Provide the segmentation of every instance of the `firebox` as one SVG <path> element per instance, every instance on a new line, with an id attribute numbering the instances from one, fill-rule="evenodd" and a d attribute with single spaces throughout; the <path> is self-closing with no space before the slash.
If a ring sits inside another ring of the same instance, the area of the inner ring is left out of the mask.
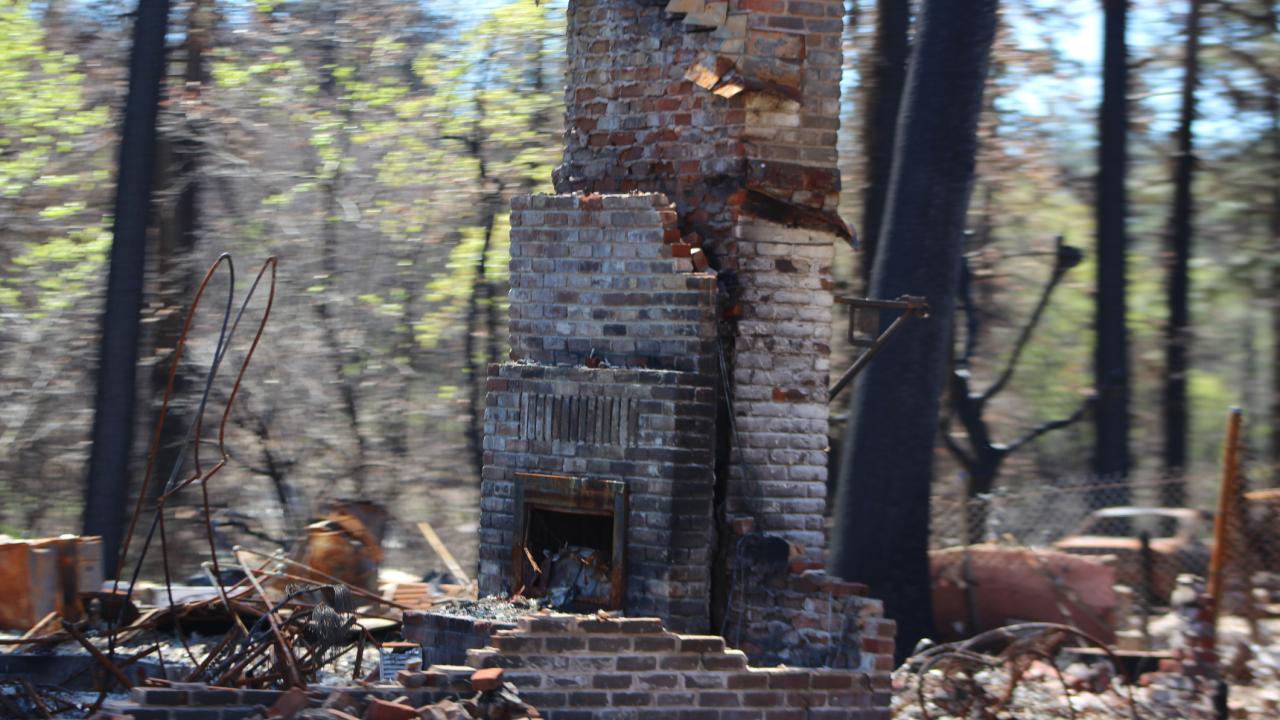
<path id="1" fill-rule="evenodd" d="M 618 481 L 545 474 L 517 472 L 513 474 L 515 526 L 513 536 L 512 568 L 518 592 L 528 597 L 543 597 L 556 608 L 578 611 L 623 609 L 625 594 L 625 549 L 627 506 L 626 484 Z"/>

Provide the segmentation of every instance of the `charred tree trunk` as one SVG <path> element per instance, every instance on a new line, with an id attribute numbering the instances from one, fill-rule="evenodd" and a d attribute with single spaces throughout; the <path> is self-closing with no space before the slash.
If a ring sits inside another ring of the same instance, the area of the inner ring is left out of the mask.
<path id="1" fill-rule="evenodd" d="M 161 202 L 155 217 L 157 296 L 159 307 L 150 345 L 154 362 L 150 371 L 151 428 L 158 423 L 169 372 L 171 358 L 181 334 L 184 317 L 183 309 L 195 291 L 195 278 L 190 269 L 190 261 L 197 241 L 200 143 L 196 128 L 179 115 L 161 129 L 157 144 L 157 188 Z M 178 401 L 170 403 L 156 450 L 155 466 L 161 482 L 152 484 L 153 498 L 163 491 L 163 482 L 178 462 L 185 442 L 189 415 L 187 404 L 181 401 L 193 384 L 181 365 L 174 379 L 173 397 Z M 194 0 L 188 10 L 185 38 L 182 45 L 184 92 L 199 94 L 208 80 L 204 61 L 213 13 L 208 0 Z"/>
<path id="2" fill-rule="evenodd" d="M 1270 455 L 1271 485 L 1280 488 L 1280 262 L 1273 265 L 1271 276 L 1272 305 L 1271 310 L 1272 340 L 1272 388 L 1270 410 L 1271 422 Z M 1268 107 L 1271 121 L 1270 132 L 1272 146 L 1273 162 L 1280 165 L 1280 84 L 1271 78 L 1268 89 Z M 1273 252 L 1280 252 L 1280 173 L 1273 175 L 1269 224 Z"/>
<path id="3" fill-rule="evenodd" d="M 866 185 L 863 195 L 863 212 L 861 232 L 862 250 L 861 265 L 863 288 L 870 288 L 876 245 L 885 208 L 893 158 L 894 140 L 907 68 L 909 45 L 910 3 L 903 0 L 877 0 L 876 31 L 864 80 L 864 102 L 861 146 L 866 165 Z"/>
<path id="4" fill-rule="evenodd" d="M 1176 151 L 1174 169 L 1174 189 L 1169 238 L 1169 267 L 1167 285 L 1168 324 L 1165 330 L 1165 346 L 1166 362 L 1163 395 L 1164 440 L 1162 470 L 1167 481 L 1162 487 L 1162 500 L 1166 506 L 1182 506 L 1186 503 L 1185 483 L 1188 425 L 1187 381 L 1191 325 L 1189 303 L 1189 263 L 1192 252 L 1194 210 L 1192 188 L 1195 166 L 1193 125 L 1196 112 L 1196 92 L 1199 69 L 1198 56 L 1200 33 L 1201 0 L 1189 0 L 1186 28 L 1186 43 L 1179 123 L 1176 133 Z"/>
<path id="5" fill-rule="evenodd" d="M 340 254 L 340 232 L 344 215 L 340 200 L 341 187 L 343 179 L 342 162 L 320 182 L 322 218 L 321 247 L 323 272 L 329 287 L 323 292 L 314 307 L 320 321 L 320 331 L 329 352 L 342 409 L 355 446 L 351 475 L 356 497 L 364 497 L 369 466 L 370 447 L 361 426 L 361 416 L 355 383 L 349 375 L 349 367 L 358 366 L 363 359 L 342 336 L 341 321 L 334 303 L 329 299 L 333 288 L 341 279 Z M 338 67 L 340 46 L 334 35 L 340 19 L 339 10 L 334 5 L 324 18 L 330 30 L 321 48 L 325 71 L 321 89 L 333 107 L 334 113 L 343 115 L 343 129 L 339 134 L 339 157 L 345 157 L 350 143 L 348 129 L 353 123 L 350 108 L 340 108 L 338 78 L 335 71 Z M 324 171 L 322 162 L 317 159 L 317 175 Z"/>
<path id="6" fill-rule="evenodd" d="M 979 116 L 996 21 L 995 0 L 959 4 L 949 0 L 926 0 L 923 4 L 897 132 L 893 170 L 871 286 L 874 296 L 926 295 L 932 309 L 931 319 L 906 326 L 865 369 L 852 396 L 850 421 L 840 469 L 832 566 L 836 575 L 868 584 L 873 594 L 884 599 L 887 614 L 898 621 L 897 650 L 901 657 L 932 630 L 928 548 L 930 495 L 941 393 L 944 389 L 966 211 L 973 180 Z"/>
<path id="7" fill-rule="evenodd" d="M 484 215 L 481 219 L 483 231 L 483 239 L 468 304 L 464 345 L 467 372 L 471 383 L 469 401 L 469 422 L 467 436 L 477 480 L 481 478 L 483 463 L 483 426 L 487 365 L 496 361 L 496 350 L 495 327 L 497 323 L 492 284 L 487 279 L 487 256 L 491 247 L 499 193 L 488 193 L 482 203 Z M 479 351 L 476 346 L 482 318 L 482 304 L 484 309 L 486 333 L 486 362 L 479 361 Z M 483 160 L 481 160 L 481 182 L 487 184 Z"/>
<path id="8" fill-rule="evenodd" d="M 140 0 L 135 17 L 129 69 L 129 88 L 124 111 L 105 308 L 103 315 L 92 440 L 83 524 L 85 535 L 101 535 L 106 576 L 116 578 L 118 557 L 123 540 L 128 499 L 129 464 L 132 447 L 140 315 L 143 291 L 146 236 L 151 214 L 157 114 L 164 81 L 169 0 Z"/>
<path id="9" fill-rule="evenodd" d="M 1272 268 L 1271 277 L 1272 307 L 1271 312 L 1272 338 L 1272 395 L 1270 411 L 1271 421 L 1270 455 L 1271 485 L 1280 488 L 1280 265 Z M 1272 198 L 1273 206 L 1271 213 L 1272 241 L 1273 247 L 1280 247 L 1280 187 L 1274 193 Z M 1280 155 L 1280 138 L 1276 141 L 1278 157 Z"/>
<path id="10" fill-rule="evenodd" d="M 477 163 L 477 186 L 481 197 L 479 222 L 483 233 L 482 245 L 476 265 L 465 320 L 464 353 L 465 372 L 469 380 L 469 420 L 466 435 L 477 482 L 481 479 L 483 466 L 483 433 L 485 389 L 488 365 L 497 362 L 497 330 L 498 322 L 494 287 L 487 277 L 487 257 L 492 246 L 493 232 L 504 188 L 502 178 L 491 177 L 486 159 L 483 123 L 487 112 L 484 104 L 478 97 L 475 103 L 476 117 L 468 136 L 450 136 L 464 144 L 468 153 Z M 485 361 L 481 362 L 477 342 L 482 319 L 486 330 Z"/>
<path id="11" fill-rule="evenodd" d="M 1129 435 L 1129 358 L 1126 319 L 1126 225 L 1127 203 L 1126 194 L 1128 110 L 1127 106 L 1128 68 L 1126 44 L 1127 0 L 1104 0 L 1105 23 L 1103 95 L 1100 114 L 1100 139 L 1096 207 L 1097 241 L 1097 279 L 1094 366 L 1096 393 L 1094 471 L 1100 480 L 1107 482 L 1124 482 L 1130 470 Z M 1125 494 L 1108 491 L 1105 496 L 1091 496 L 1091 504 L 1126 504 Z"/>

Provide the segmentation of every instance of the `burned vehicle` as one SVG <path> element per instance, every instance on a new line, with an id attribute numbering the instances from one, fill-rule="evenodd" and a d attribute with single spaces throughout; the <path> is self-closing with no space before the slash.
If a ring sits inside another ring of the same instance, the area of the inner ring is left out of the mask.
<path id="1" fill-rule="evenodd" d="M 1064 552 L 1081 555 L 1112 556 L 1116 572 L 1116 582 L 1132 587 L 1136 592 L 1144 592 L 1150 602 L 1165 603 L 1175 586 L 1176 576 L 1181 573 L 1205 574 L 1210 553 L 1207 539 L 1213 525 L 1208 514 L 1188 508 L 1133 507 L 1125 506 L 1100 509 L 1092 512 L 1075 532 L 1054 543 L 1053 548 Z M 1148 540 L 1149 556 L 1144 558 L 1142 539 L 1144 534 Z"/>

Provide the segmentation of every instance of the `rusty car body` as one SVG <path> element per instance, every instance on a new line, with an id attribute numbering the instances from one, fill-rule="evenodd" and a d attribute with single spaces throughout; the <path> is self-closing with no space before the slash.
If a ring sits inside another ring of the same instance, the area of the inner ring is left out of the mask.
<path id="1" fill-rule="evenodd" d="M 1129 586 L 1140 593 L 1145 590 L 1148 600 L 1158 603 L 1166 602 L 1175 586 L 1177 574 L 1183 573 L 1204 574 L 1208 566 L 1209 546 L 1205 539 L 1213 526 L 1208 514 L 1191 508 L 1176 508 L 1122 506 L 1099 509 L 1092 512 L 1075 532 L 1053 543 L 1054 549 L 1077 555 L 1111 556 L 1116 570 L 1116 582 Z M 1141 540 L 1146 534 L 1151 557 L 1145 559 Z"/>

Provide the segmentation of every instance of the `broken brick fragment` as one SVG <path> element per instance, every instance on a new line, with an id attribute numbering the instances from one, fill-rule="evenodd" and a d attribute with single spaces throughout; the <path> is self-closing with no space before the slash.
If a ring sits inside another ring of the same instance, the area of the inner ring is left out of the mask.
<path id="1" fill-rule="evenodd" d="M 805 400 L 807 396 L 804 391 L 794 388 L 786 389 L 774 387 L 772 391 L 772 397 L 775 402 L 799 402 Z"/>
<path id="2" fill-rule="evenodd" d="M 495 690 L 501 686 L 504 672 L 504 668 L 486 668 L 477 671 L 471 675 L 471 681 L 472 689 L 477 692 L 483 692 Z"/>
<path id="3" fill-rule="evenodd" d="M 428 678 L 427 674 L 419 671 L 402 670 L 396 673 L 397 682 L 402 686 L 408 688 L 419 688 L 425 686 Z"/>
<path id="4" fill-rule="evenodd" d="M 700 248 L 693 248 L 690 253 L 690 257 L 695 271 L 700 272 L 707 272 L 710 268 L 706 255 Z"/>
<path id="5" fill-rule="evenodd" d="M 418 712 L 416 708 L 401 703 L 372 698 L 366 708 L 363 716 L 363 720 L 411 720 L 418 717 Z"/>
<path id="6" fill-rule="evenodd" d="M 282 694 L 279 698 L 267 711 L 267 718 L 282 718 L 286 719 L 293 718 L 296 714 L 309 707 L 310 701 L 305 691 L 300 688 L 295 687 Z"/>

